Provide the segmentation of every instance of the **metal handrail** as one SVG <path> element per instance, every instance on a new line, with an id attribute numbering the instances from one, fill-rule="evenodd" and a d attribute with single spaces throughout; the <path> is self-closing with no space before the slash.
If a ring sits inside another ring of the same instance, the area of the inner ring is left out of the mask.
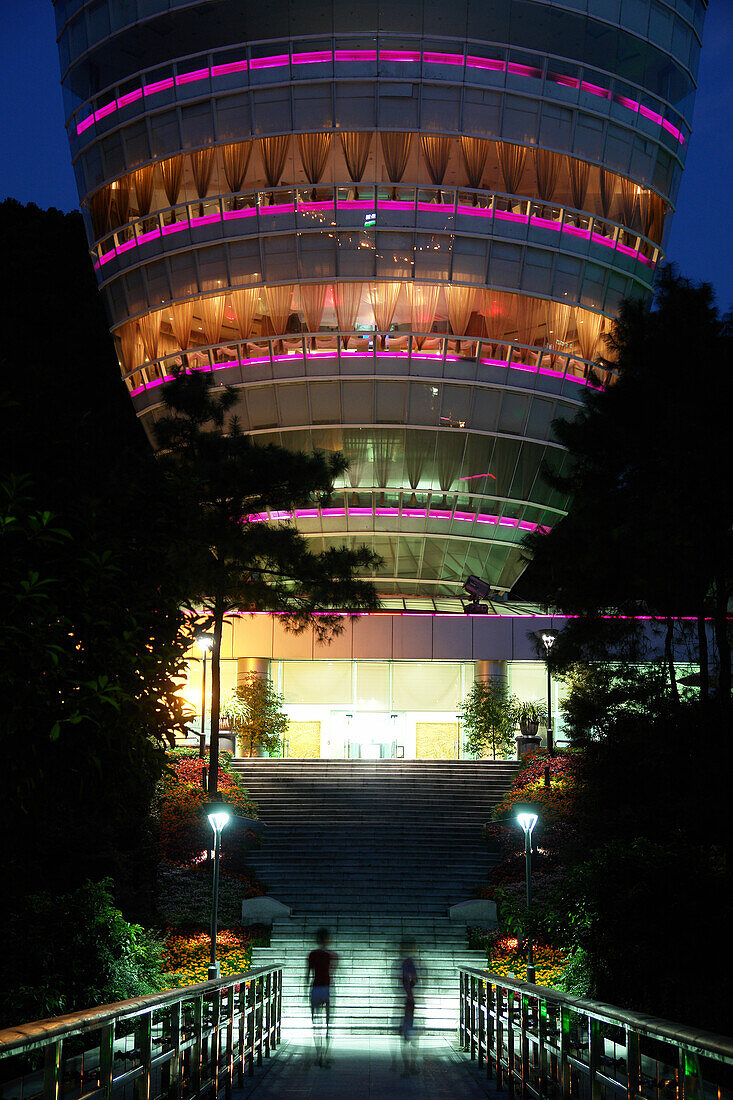
<path id="1" fill-rule="evenodd" d="M 68 1090 L 75 1097 L 126 1097 L 133 1085 L 136 1100 L 187 1100 L 213 1090 L 214 1099 L 223 1088 L 226 1097 L 264 1058 L 268 1058 L 280 1042 L 282 989 L 282 969 L 276 966 L 257 969 L 224 978 L 16 1026 L 0 1031 L 0 1084 L 2 1095 L 10 1100 L 42 1096 L 44 1100 L 59 1100 Z"/>
<path id="2" fill-rule="evenodd" d="M 506 1087 L 512 1096 L 517 1088 L 523 1097 L 597 1098 L 625 1092 L 629 1098 L 634 1093 L 656 1100 L 695 1098 L 717 1095 L 718 1099 L 733 1092 L 733 1039 L 684 1025 L 481 970 L 461 967 L 459 1044 L 495 1079 L 498 1088 Z"/>

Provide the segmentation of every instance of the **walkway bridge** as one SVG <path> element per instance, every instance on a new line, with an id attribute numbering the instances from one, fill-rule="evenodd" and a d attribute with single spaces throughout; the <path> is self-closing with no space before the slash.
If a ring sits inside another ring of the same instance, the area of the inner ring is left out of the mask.
<path id="1" fill-rule="evenodd" d="M 469 898 L 487 873 L 489 859 L 479 829 L 510 783 L 515 765 L 508 762 L 355 762 L 235 761 L 266 823 L 266 840 L 250 861 L 270 893 L 294 909 L 292 918 L 274 924 L 269 948 L 256 948 L 248 973 L 0 1032 L 0 1100 L 245 1100 L 318 1100 L 388 1100 L 392 1097 L 470 1100 L 500 1092 L 539 1100 L 733 1100 L 733 1042 L 486 973 L 480 952 L 468 952 L 465 929 L 448 920 L 448 906 Z M 316 1065 L 303 982 L 305 957 L 318 924 L 329 924 L 339 959 L 330 1067 Z M 399 1044 L 394 987 L 400 937 L 414 938 L 424 979 L 418 986 L 416 1021 L 420 1028 L 415 1068 Z"/>
<path id="2" fill-rule="evenodd" d="M 460 997 L 460 1026 L 452 1041 L 445 1037 L 428 1037 L 419 1045 L 415 1073 L 404 1077 L 396 1036 L 344 1036 L 334 1042 L 330 1067 L 317 1066 L 305 1040 L 281 1040 L 282 968 L 274 966 L 216 981 L 0 1031 L 0 1082 L 3 1100 L 219 1100 L 295 1100 L 299 1099 L 380 1100 L 413 1096 L 431 1100 L 505 1095 L 537 1100 L 605 1100 L 640 1097 L 644 1100 L 729 1100 L 733 1095 L 733 1041 L 470 968 L 455 972 Z"/>

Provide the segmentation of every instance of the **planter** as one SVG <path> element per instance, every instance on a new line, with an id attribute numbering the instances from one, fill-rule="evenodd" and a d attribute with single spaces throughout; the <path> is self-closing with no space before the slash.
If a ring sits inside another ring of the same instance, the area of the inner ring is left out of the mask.
<path id="1" fill-rule="evenodd" d="M 539 720 L 521 719 L 519 723 L 520 727 L 521 736 L 526 737 L 537 737 L 539 726 Z"/>
<path id="2" fill-rule="evenodd" d="M 533 736 L 520 734 L 515 737 L 516 747 L 516 758 L 520 760 L 530 753 L 536 750 L 541 745 L 541 738 L 535 735 Z"/>

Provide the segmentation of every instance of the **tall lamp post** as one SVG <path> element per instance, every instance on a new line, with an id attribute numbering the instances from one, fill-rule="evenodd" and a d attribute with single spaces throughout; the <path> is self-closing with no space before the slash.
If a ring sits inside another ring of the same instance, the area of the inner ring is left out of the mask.
<path id="1" fill-rule="evenodd" d="M 214 856 L 212 894 L 210 961 L 208 972 L 208 980 L 214 980 L 220 978 L 220 967 L 216 957 L 216 940 L 218 924 L 219 876 L 221 832 L 230 820 L 231 814 L 230 807 L 224 803 L 211 803 L 207 808 L 207 815 L 214 834 Z"/>
<path id="2" fill-rule="evenodd" d="M 550 755 L 554 755 L 554 746 L 552 716 L 552 685 L 550 665 L 550 653 L 553 646 L 558 635 L 558 631 L 553 629 L 546 629 L 541 632 L 541 639 L 545 649 L 547 674 L 547 750 Z"/>
<path id="3" fill-rule="evenodd" d="M 205 633 L 200 633 L 196 635 L 196 643 L 202 652 L 202 687 L 201 710 L 201 719 L 199 745 L 199 757 L 204 760 L 205 754 L 205 713 L 206 691 L 206 657 L 212 646 L 213 642 L 213 636 Z"/>
<path id="4" fill-rule="evenodd" d="M 526 888 L 527 930 L 528 947 L 527 956 L 526 979 L 528 983 L 535 984 L 535 971 L 533 955 L 533 946 L 531 930 L 529 926 L 531 907 L 531 866 L 532 844 L 532 832 L 538 821 L 538 817 L 535 813 L 522 812 L 517 815 L 517 821 L 524 833 L 525 839 L 525 866 Z"/>

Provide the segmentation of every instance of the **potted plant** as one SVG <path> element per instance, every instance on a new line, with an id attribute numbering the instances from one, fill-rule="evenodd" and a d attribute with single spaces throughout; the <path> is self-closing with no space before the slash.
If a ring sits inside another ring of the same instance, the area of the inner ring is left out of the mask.
<path id="1" fill-rule="evenodd" d="M 520 731 L 523 736 L 537 736 L 540 724 L 546 724 L 547 712 L 544 703 L 533 701 L 519 701 L 516 706 L 516 719 L 519 725 Z"/>
<path id="2" fill-rule="evenodd" d="M 518 723 L 520 732 L 515 738 L 518 759 L 522 759 L 526 755 L 539 747 L 541 742 L 538 732 L 540 724 L 546 723 L 547 713 L 544 703 L 532 701 L 517 701 L 514 710 L 515 723 Z"/>

